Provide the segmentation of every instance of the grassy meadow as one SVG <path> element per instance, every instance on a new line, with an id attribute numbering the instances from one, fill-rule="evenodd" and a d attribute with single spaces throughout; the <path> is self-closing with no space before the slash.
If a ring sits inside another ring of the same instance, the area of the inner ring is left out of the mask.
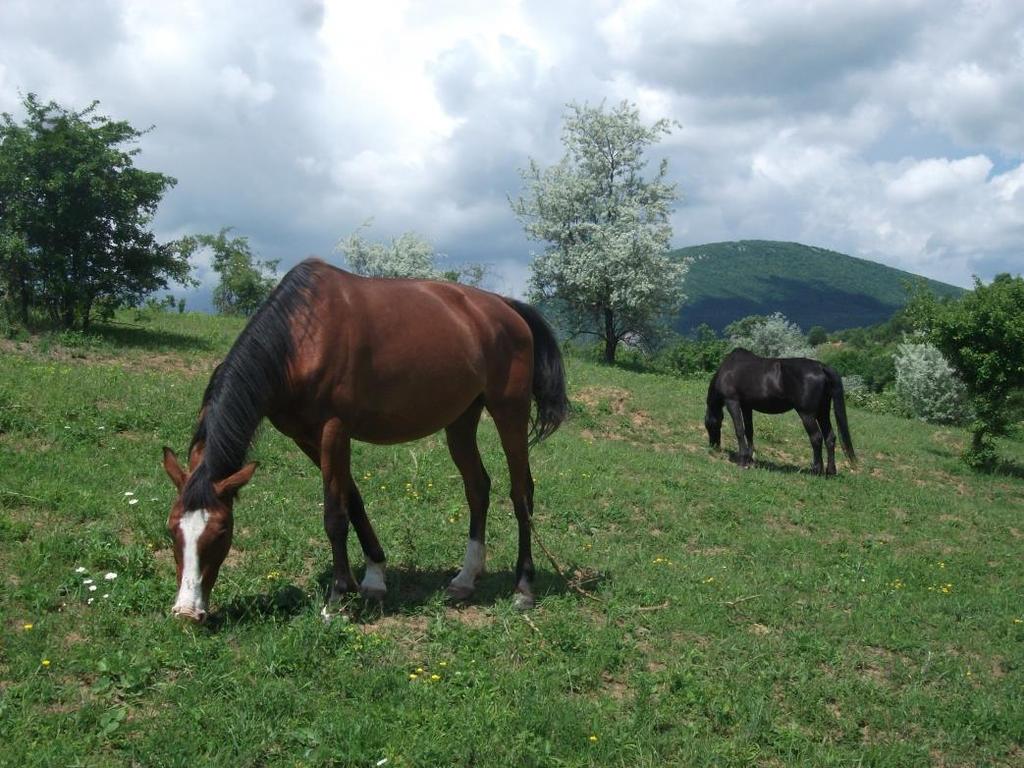
<path id="1" fill-rule="evenodd" d="M 1003 473 L 978 476 L 958 462 L 965 433 L 851 409 L 851 430 L 862 464 L 854 472 L 842 458 L 831 481 L 808 475 L 809 445 L 796 415 L 755 416 L 756 469 L 743 472 L 722 453 L 708 453 L 702 423 L 705 382 L 567 361 L 574 418 L 532 453 L 538 534 L 569 576 L 597 599 L 587 598 L 565 584 L 536 545 L 538 608 L 522 615 L 512 607 L 515 530 L 501 450 L 490 423 L 481 426 L 483 458 L 493 479 L 488 568 L 470 605 L 448 606 L 443 589 L 461 561 L 469 521 L 461 483 L 439 436 L 396 447 L 356 446 L 353 470 L 389 559 L 388 596 L 382 606 L 353 600 L 348 619 L 325 624 L 319 616 L 330 566 L 318 472 L 284 437 L 265 427 L 252 453 L 261 468 L 236 505 L 235 543 L 212 596 L 213 620 L 200 627 L 169 618 L 175 590 L 173 559 L 164 524 L 174 492 L 159 463 L 162 444 L 184 452 L 207 377 L 242 325 L 237 321 L 194 315 L 152 315 L 142 324 L 126 314 L 94 336 L 44 336 L 0 346 L 0 765 L 465 766 L 1021 766 L 1024 754 L 1024 443 L 1002 441 Z M 353 534 L 349 546 L 360 574 L 362 557 Z"/>

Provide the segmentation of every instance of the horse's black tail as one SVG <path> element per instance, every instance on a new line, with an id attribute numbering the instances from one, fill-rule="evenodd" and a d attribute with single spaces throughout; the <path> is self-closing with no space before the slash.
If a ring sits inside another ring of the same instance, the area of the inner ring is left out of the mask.
<path id="1" fill-rule="evenodd" d="M 566 392 L 565 372 L 560 349 L 553 331 L 538 310 L 528 304 L 512 299 L 504 299 L 527 323 L 533 336 L 534 356 L 533 393 L 537 408 L 537 414 L 531 428 L 531 446 L 552 434 L 569 415 L 570 407 Z"/>
<path id="2" fill-rule="evenodd" d="M 833 404 L 842 448 L 852 466 L 856 467 L 857 461 L 849 430 L 845 406 L 845 400 L 842 379 L 838 372 L 827 366 L 823 367 L 829 379 L 832 392 Z"/>

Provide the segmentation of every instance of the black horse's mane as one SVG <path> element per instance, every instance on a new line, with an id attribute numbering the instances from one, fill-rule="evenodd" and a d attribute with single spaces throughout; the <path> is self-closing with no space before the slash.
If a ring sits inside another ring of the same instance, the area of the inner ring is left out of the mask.
<path id="1" fill-rule="evenodd" d="M 308 259 L 290 270 L 247 324 L 224 359 L 213 372 L 203 396 L 201 415 L 190 445 L 189 454 L 199 444 L 203 445 L 203 460 L 192 473 L 182 493 L 184 508 L 189 510 L 208 508 L 215 502 L 213 483 L 231 475 L 241 467 L 269 400 L 285 387 L 288 364 L 293 352 L 292 324 L 297 312 L 308 305 L 317 262 Z"/>

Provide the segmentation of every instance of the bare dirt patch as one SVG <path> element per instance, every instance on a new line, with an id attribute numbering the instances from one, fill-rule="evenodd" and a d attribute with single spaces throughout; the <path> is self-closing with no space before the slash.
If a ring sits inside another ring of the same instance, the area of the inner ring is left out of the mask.
<path id="1" fill-rule="evenodd" d="M 765 521 L 767 527 L 774 530 L 786 533 L 809 537 L 813 535 L 812 531 L 806 527 L 782 517 L 774 516 L 768 516 Z"/>
<path id="2" fill-rule="evenodd" d="M 627 412 L 626 405 L 633 395 L 627 389 L 612 387 L 590 386 L 573 393 L 573 398 L 589 408 L 595 408 L 602 402 L 607 401 L 612 412 L 619 416 Z"/>

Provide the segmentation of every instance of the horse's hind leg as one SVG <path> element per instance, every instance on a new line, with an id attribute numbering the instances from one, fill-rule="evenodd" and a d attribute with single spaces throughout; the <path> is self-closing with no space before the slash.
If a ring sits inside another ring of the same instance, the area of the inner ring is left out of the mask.
<path id="1" fill-rule="evenodd" d="M 813 458 L 812 471 L 815 474 L 821 474 L 823 470 L 822 457 L 822 448 L 823 438 L 822 431 L 814 414 L 801 413 L 800 416 L 808 435 L 811 445 Z"/>
<path id="2" fill-rule="evenodd" d="M 448 595 L 457 600 L 467 600 L 473 593 L 477 577 L 483 573 L 485 564 L 485 532 L 491 482 L 484 468 L 476 440 L 477 429 L 482 409 L 482 401 L 478 400 L 445 431 L 450 454 L 461 474 L 470 511 L 469 535 L 463 566 L 448 587 Z"/>
<path id="3" fill-rule="evenodd" d="M 831 423 L 829 414 L 830 404 L 830 398 L 826 397 L 822 405 L 819 410 L 817 421 L 821 429 L 822 434 L 827 453 L 827 463 L 825 471 L 826 475 L 836 475 L 835 454 L 836 436 Z"/>
<path id="4" fill-rule="evenodd" d="M 362 498 L 354 481 L 350 478 L 350 487 L 348 511 L 365 557 L 366 564 L 364 577 L 359 587 L 359 591 L 365 598 L 383 600 L 386 593 L 385 572 L 385 555 L 366 513 Z"/>
<path id="5" fill-rule="evenodd" d="M 747 442 L 747 446 L 752 460 L 753 450 L 753 421 L 752 417 L 753 411 L 752 407 L 748 406 L 742 406 L 742 411 L 744 426 L 745 437 Z"/>
<path id="6" fill-rule="evenodd" d="M 516 608 L 529 609 L 535 604 L 532 585 L 534 577 L 534 566 L 532 558 L 530 520 L 533 508 L 533 480 L 530 470 L 528 454 L 528 437 L 530 404 L 528 400 L 498 406 L 488 403 L 488 408 L 494 419 L 508 463 L 511 489 L 510 495 L 518 525 L 518 554 L 516 572 Z"/>

